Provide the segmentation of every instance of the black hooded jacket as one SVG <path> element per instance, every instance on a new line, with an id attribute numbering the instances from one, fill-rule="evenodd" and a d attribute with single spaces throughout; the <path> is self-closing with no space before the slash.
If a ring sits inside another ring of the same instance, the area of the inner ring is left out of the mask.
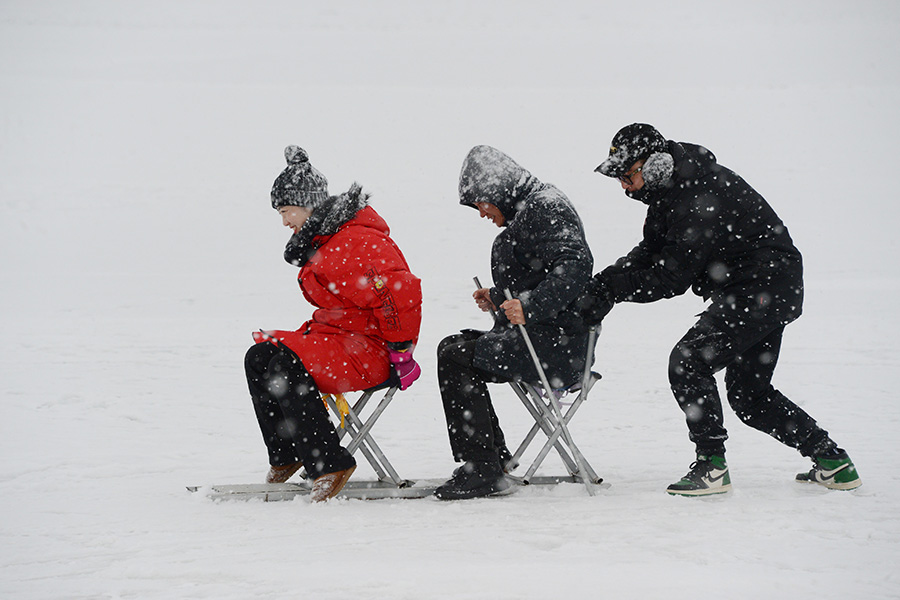
<path id="1" fill-rule="evenodd" d="M 802 310 L 803 291 L 801 254 L 794 245 L 786 227 L 762 196 L 734 172 L 718 164 L 712 152 L 698 145 L 668 141 L 668 151 L 674 159 L 674 174 L 653 189 L 643 190 L 634 197 L 648 205 L 642 240 L 634 249 L 600 274 L 615 301 L 649 302 L 682 294 L 690 287 L 698 295 L 713 301 L 709 311 L 729 319 L 736 317 L 783 324 L 798 318 Z"/>
<path id="2" fill-rule="evenodd" d="M 505 217 L 504 229 L 494 240 L 491 256 L 492 278 L 491 299 L 498 308 L 506 299 L 504 288 L 522 302 L 527 328 L 552 385 L 562 387 L 581 379 L 587 347 L 587 328 L 574 304 L 589 280 L 594 261 L 586 241 L 582 222 L 568 198 L 554 186 L 543 183 L 501 151 L 488 146 L 477 146 L 471 150 L 462 167 L 459 188 L 461 204 L 474 207 L 479 201 L 495 205 Z M 493 330 L 480 338 L 476 344 L 475 363 L 478 367 L 507 377 L 538 381 L 537 373 L 517 328 L 512 327 L 502 311 L 498 311 Z"/>

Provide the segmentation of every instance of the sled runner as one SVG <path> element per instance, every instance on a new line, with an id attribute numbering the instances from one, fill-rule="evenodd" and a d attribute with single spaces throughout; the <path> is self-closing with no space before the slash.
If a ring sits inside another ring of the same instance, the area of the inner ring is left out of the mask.
<path id="1" fill-rule="evenodd" d="M 285 501 L 310 494 L 313 483 L 305 479 L 298 483 L 264 484 L 247 484 L 200 486 L 187 487 L 188 491 L 200 493 L 213 500 L 261 500 L 267 502 Z M 444 480 L 421 480 L 416 482 L 408 481 L 402 487 L 386 481 L 356 481 L 351 479 L 336 496 L 340 498 L 371 499 L 400 498 L 422 498 L 431 496 L 436 488 Z"/>
<path id="2" fill-rule="evenodd" d="M 443 479 L 408 480 L 401 478 L 372 436 L 371 429 L 389 405 L 399 388 L 382 386 L 363 391 L 355 403 L 342 405 L 337 397 L 325 398 L 334 415 L 343 415 L 342 424 L 336 427 L 340 440 L 350 434 L 351 440 L 347 447 L 351 454 L 361 451 L 378 476 L 378 481 L 350 480 L 336 497 L 360 499 L 410 499 L 430 497 L 438 486 L 444 483 Z M 583 472 L 587 474 L 588 485 L 600 484 L 603 480 L 598 477 L 574 444 L 568 445 L 562 437 L 562 429 L 540 387 L 522 382 L 511 382 L 512 388 L 536 421 L 506 466 L 509 471 L 513 470 L 540 430 L 547 435 L 547 441 L 524 474 L 520 477 L 513 474 L 507 476 L 515 485 L 556 485 L 562 483 L 585 483 Z M 261 500 L 267 502 L 286 501 L 310 494 L 313 482 L 301 478 L 297 483 L 190 486 L 187 491 L 202 494 L 213 500 Z M 565 391 L 578 394 L 563 416 L 567 425 L 601 375 L 589 370 L 597 331 L 592 330 L 589 346 L 589 355 L 584 380 Z M 552 449 L 556 449 L 569 473 L 564 476 L 536 476 L 535 472 Z M 376 392 L 387 389 L 375 409 L 363 420 L 363 412 Z M 585 466 L 579 469 L 579 461 Z"/>
<path id="3" fill-rule="evenodd" d="M 390 498 L 411 499 L 429 497 L 444 479 L 409 480 L 401 478 L 372 436 L 371 429 L 389 405 L 399 388 L 385 385 L 363 391 L 355 403 L 342 405 L 338 398 L 326 396 L 325 401 L 335 415 L 343 415 L 342 423 L 336 427 L 340 440 L 350 434 L 351 440 L 347 447 L 351 454 L 361 451 L 378 476 L 378 481 L 350 480 L 336 497 L 360 499 L 386 499 Z M 511 387 L 534 419 L 535 423 L 505 467 L 513 472 L 528 447 L 542 430 L 548 439 L 523 476 L 506 475 L 515 485 L 556 485 L 562 483 L 580 483 L 593 486 L 602 482 L 573 442 L 569 445 L 563 437 L 562 427 L 555 416 L 548 398 L 540 387 L 522 382 L 510 382 Z M 267 502 L 286 501 L 310 494 L 312 482 L 302 478 L 296 483 L 264 484 L 237 484 L 187 487 L 188 491 L 202 494 L 213 500 L 261 500 Z M 597 331 L 592 329 L 584 379 L 566 390 L 570 394 L 578 394 L 563 416 L 566 425 L 586 399 L 593 385 L 600 379 L 600 375 L 589 370 Z M 552 449 L 556 449 L 569 473 L 564 476 L 535 476 L 536 471 Z M 364 420 L 362 414 L 376 392 L 385 389 L 385 393 L 373 411 Z M 556 396 L 562 395 L 560 390 L 555 390 Z"/>

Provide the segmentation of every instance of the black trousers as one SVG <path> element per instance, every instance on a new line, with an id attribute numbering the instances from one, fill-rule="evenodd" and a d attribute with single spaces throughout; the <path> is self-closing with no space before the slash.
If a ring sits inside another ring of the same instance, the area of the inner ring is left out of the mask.
<path id="1" fill-rule="evenodd" d="M 475 340 L 480 336 L 476 332 L 467 332 L 446 337 L 439 345 L 437 351 L 439 387 L 443 403 L 452 453 L 455 461 L 499 462 L 501 455 L 508 455 L 504 437 L 487 388 L 487 383 L 501 383 L 509 381 L 473 366 Z"/>
<path id="2" fill-rule="evenodd" d="M 315 478 L 325 474 L 347 469 L 356 464 L 354 459 L 340 444 L 316 385 L 299 358 L 290 350 L 266 342 L 251 346 L 245 357 L 245 371 L 257 418 L 268 453 L 270 466 L 282 466 L 301 461 L 310 475 Z"/>
<path id="3" fill-rule="evenodd" d="M 752 323 L 738 320 L 730 321 L 705 313 L 677 344 L 670 355 L 669 376 L 671 388 L 686 417 L 690 438 L 696 445 L 698 454 L 723 454 L 727 433 L 723 423 L 722 407 L 714 375 L 724 368 L 728 403 L 742 422 L 798 450 L 805 456 L 818 456 L 836 448 L 835 444 L 807 413 L 772 386 L 771 381 L 781 347 L 784 325 Z"/>

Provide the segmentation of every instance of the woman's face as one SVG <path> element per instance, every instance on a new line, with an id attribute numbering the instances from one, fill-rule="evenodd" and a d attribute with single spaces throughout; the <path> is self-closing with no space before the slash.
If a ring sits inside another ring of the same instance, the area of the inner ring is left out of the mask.
<path id="1" fill-rule="evenodd" d="M 277 210 L 282 217 L 283 225 L 292 229 L 294 233 L 298 233 L 300 229 L 312 213 L 311 209 L 305 207 L 293 206 L 282 206 Z"/>

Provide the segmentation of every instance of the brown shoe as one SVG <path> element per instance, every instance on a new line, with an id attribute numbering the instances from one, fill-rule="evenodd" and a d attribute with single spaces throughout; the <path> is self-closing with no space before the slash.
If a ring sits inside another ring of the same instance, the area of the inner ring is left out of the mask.
<path id="1" fill-rule="evenodd" d="M 271 465 L 266 477 L 266 483 L 270 484 L 277 483 L 284 483 L 296 472 L 303 467 L 302 461 L 291 464 L 282 466 L 272 466 Z"/>
<path id="2" fill-rule="evenodd" d="M 310 496 L 311 502 L 323 502 L 337 495 L 345 485 L 356 468 L 355 465 L 348 469 L 326 474 L 321 476 L 315 480 Z"/>

